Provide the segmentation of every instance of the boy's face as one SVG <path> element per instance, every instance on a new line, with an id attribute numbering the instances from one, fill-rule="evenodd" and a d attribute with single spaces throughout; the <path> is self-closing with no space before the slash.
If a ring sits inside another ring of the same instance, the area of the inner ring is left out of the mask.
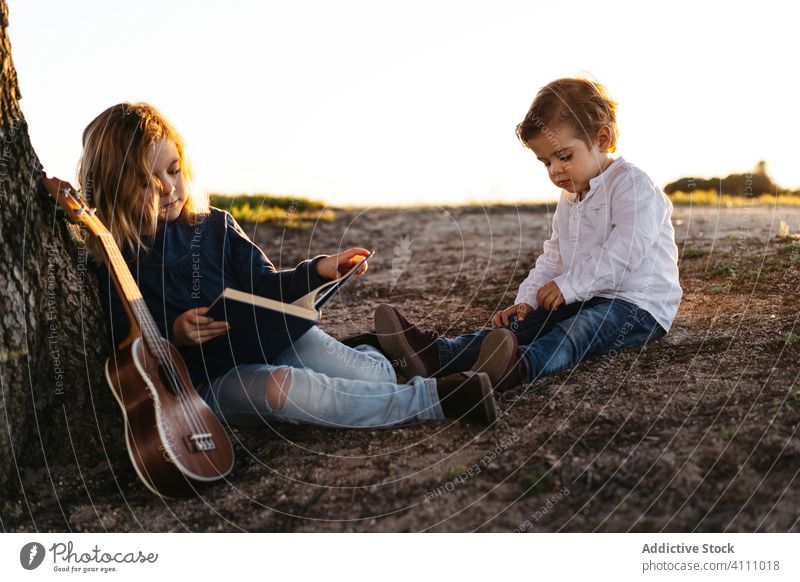
<path id="1" fill-rule="evenodd" d="M 589 191 L 589 181 L 600 174 L 612 161 L 608 154 L 609 128 L 602 128 L 590 147 L 582 140 L 575 136 L 572 128 L 560 127 L 546 127 L 544 131 L 527 141 L 528 146 L 545 166 L 552 182 L 560 188 L 576 194 L 581 198 Z"/>
<path id="2" fill-rule="evenodd" d="M 162 139 L 152 144 L 150 154 L 150 166 L 153 173 L 161 182 L 163 189 L 155 193 L 159 198 L 160 219 L 168 222 L 176 219 L 181 213 L 186 201 L 187 194 L 185 190 L 180 158 L 175 143 L 168 139 Z M 146 192 L 147 196 L 153 192 Z"/>

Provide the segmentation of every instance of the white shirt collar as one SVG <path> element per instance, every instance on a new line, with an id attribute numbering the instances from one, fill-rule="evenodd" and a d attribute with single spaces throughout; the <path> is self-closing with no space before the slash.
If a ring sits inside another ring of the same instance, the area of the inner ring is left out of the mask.
<path id="1" fill-rule="evenodd" d="M 612 168 L 624 161 L 621 156 L 614 159 L 605 170 L 593 178 L 589 182 L 589 190 L 584 197 L 582 201 L 578 202 L 577 199 L 577 194 L 568 192 L 568 197 L 571 202 L 579 204 L 586 201 L 596 191 L 597 187 L 610 177 L 608 175 Z"/>
<path id="2" fill-rule="evenodd" d="M 589 193 L 590 192 L 594 191 L 596 186 L 601 183 L 608 178 L 607 174 L 610 172 L 613 167 L 624 161 L 622 157 L 616 157 L 612 162 L 603 172 L 589 181 L 590 187 Z"/>

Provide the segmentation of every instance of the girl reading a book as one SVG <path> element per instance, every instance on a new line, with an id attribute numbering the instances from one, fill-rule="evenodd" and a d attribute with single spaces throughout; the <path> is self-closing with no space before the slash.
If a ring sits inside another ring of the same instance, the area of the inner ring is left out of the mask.
<path id="1" fill-rule="evenodd" d="M 394 368 L 382 353 L 372 346 L 347 347 L 314 326 L 273 361 L 238 364 L 226 341 L 212 341 L 228 333 L 228 323 L 205 316 L 208 306 L 227 287 L 289 303 L 328 280 L 337 279 L 349 269 L 352 259 L 369 251 L 360 247 L 307 260 L 293 269 L 278 271 L 227 212 L 211 207 L 190 187 L 191 169 L 184 142 L 173 126 L 154 107 L 143 103 L 121 103 L 105 110 L 85 128 L 78 180 L 84 195 L 113 235 L 162 334 L 179 348 L 200 395 L 223 420 L 236 425 L 256 425 L 271 421 L 301 422 L 340 427 L 383 427 L 411 421 L 463 418 L 487 424 L 497 417 L 489 377 L 484 373 L 461 373 L 438 379 L 413 378 L 406 384 L 398 384 Z M 108 309 L 112 339 L 115 346 L 128 335 L 129 323 L 124 308 L 106 268 L 97 262 L 101 294 Z M 94 257 L 102 257 L 96 241 L 86 241 Z M 281 333 L 267 328 L 260 334 Z"/>
<path id="2" fill-rule="evenodd" d="M 523 121 L 516 128 L 518 139 L 536 155 L 561 193 L 552 221 L 552 232 L 528 277 L 521 283 L 513 305 L 491 317 L 493 328 L 454 338 L 441 338 L 436 332 L 415 327 L 392 305 L 381 305 L 375 311 L 375 328 L 382 348 L 391 357 L 407 364 L 406 376 L 432 376 L 466 370 L 489 372 L 495 389 L 506 389 L 575 366 L 584 358 L 637 346 L 667 333 L 676 314 L 682 293 L 679 281 L 671 202 L 644 172 L 621 157 L 611 158 L 617 143 L 616 104 L 601 84 L 584 79 L 566 78 L 552 82 L 540 90 Z"/>

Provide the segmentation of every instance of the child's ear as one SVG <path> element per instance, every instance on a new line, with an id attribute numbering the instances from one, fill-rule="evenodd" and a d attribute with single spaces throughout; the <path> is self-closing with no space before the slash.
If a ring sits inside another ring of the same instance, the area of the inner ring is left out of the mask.
<path id="1" fill-rule="evenodd" d="M 611 146 L 612 140 L 612 130 L 608 125 L 604 125 L 599 129 L 597 138 L 598 144 L 598 149 L 604 153 L 608 153 Z"/>

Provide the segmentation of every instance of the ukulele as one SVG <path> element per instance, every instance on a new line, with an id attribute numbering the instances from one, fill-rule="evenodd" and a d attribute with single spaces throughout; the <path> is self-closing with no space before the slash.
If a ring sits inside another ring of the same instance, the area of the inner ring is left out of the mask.
<path id="1" fill-rule="evenodd" d="M 185 364 L 178 350 L 162 337 L 133 277 L 112 235 L 70 185 L 55 178 L 43 178 L 44 186 L 71 222 L 82 224 L 98 239 L 114 282 L 130 321 L 130 333 L 106 361 L 105 374 L 108 384 L 122 411 L 125 423 L 125 439 L 130 458 L 138 476 L 147 488 L 160 497 L 186 497 L 197 493 L 197 488 L 211 484 L 225 477 L 233 468 L 233 450 L 229 439 L 220 421 L 197 393 L 191 381 Z"/>

